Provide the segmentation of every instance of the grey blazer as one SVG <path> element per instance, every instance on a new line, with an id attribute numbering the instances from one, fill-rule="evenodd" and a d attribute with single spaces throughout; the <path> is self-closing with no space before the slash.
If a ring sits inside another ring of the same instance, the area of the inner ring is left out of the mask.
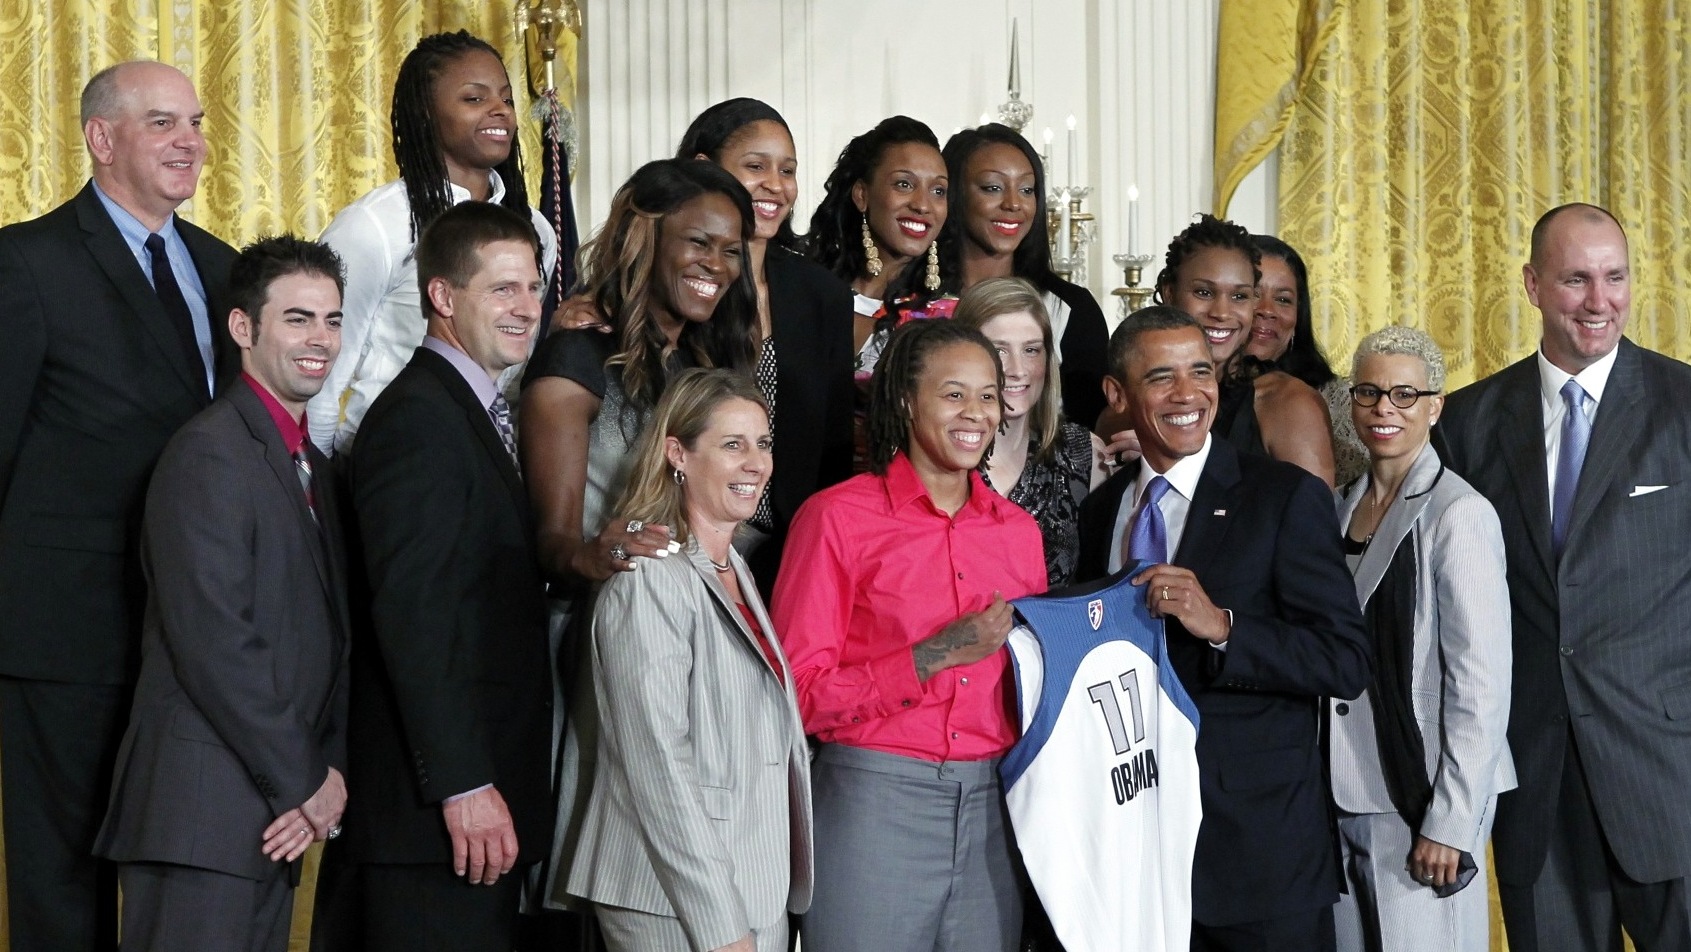
<path id="1" fill-rule="evenodd" d="M 640 560 L 639 569 L 611 577 L 600 591 L 592 624 L 592 668 L 600 718 L 596 775 L 568 881 L 568 891 L 589 901 L 677 918 L 695 949 L 713 949 L 809 907 L 812 881 L 812 825 L 807 747 L 786 660 L 750 574 L 737 552 L 731 555 L 739 586 L 781 661 L 780 681 L 695 540 L 675 557 Z"/>
<path id="2" fill-rule="evenodd" d="M 182 429 L 164 451 L 149 490 L 140 551 L 150 586 L 144 620 L 141 669 L 129 724 L 117 757 L 109 810 L 94 851 L 117 862 L 163 862 L 264 880 L 276 867 L 260 850 L 262 830 L 278 815 L 300 805 L 321 787 L 330 765 L 345 773 L 349 643 L 345 567 L 336 497 L 325 479 L 329 463 L 306 441 L 318 477 L 315 497 L 321 529 L 309 510 L 292 460 L 268 411 L 248 386 L 238 383 Z"/>
<path id="3" fill-rule="evenodd" d="M 1511 621 L 1508 607 L 1504 545 L 1496 513 L 1490 503 L 1459 476 L 1445 468 L 1431 445 L 1421 451 L 1353 574 L 1358 602 L 1367 605 L 1404 537 L 1413 536 L 1417 547 L 1412 703 L 1425 748 L 1427 774 L 1433 784 L 1433 797 L 1419 832 L 1433 841 L 1468 852 L 1479 852 L 1482 817 L 1490 797 L 1516 786 L 1516 774 L 1506 738 L 1511 689 Z M 1340 735 L 1373 727 L 1366 695 L 1350 703 L 1330 701 L 1334 787 L 1362 787 L 1362 802 L 1339 802 L 1340 808 L 1353 812 L 1393 812 L 1379 761 L 1360 763 Z M 1339 523 L 1346 525 L 1372 483 L 1366 473 L 1337 498 Z"/>

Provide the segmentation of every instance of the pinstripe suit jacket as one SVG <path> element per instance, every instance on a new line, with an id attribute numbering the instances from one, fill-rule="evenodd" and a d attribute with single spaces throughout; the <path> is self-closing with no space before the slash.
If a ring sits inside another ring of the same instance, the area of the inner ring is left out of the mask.
<path id="1" fill-rule="evenodd" d="M 1513 616 L 1514 675 L 1509 740 L 1520 776 L 1520 788 L 1500 798 L 1493 840 L 1499 881 L 1509 885 L 1531 885 L 1543 866 L 1553 822 L 1570 724 L 1602 829 L 1622 870 L 1635 881 L 1654 882 L 1691 875 L 1691 811 L 1684 806 L 1691 779 L 1691 563 L 1685 552 L 1691 533 L 1691 367 L 1623 340 L 1595 418 L 1562 557 L 1553 555 L 1540 383 L 1534 355 L 1450 396 L 1441 425 L 1451 466 L 1494 503 L 1503 529 Z"/>
<path id="2" fill-rule="evenodd" d="M 619 573 L 605 583 L 596 604 L 592 629 L 592 667 L 601 724 L 596 775 L 569 877 L 569 892 L 598 903 L 677 918 L 695 949 L 713 949 L 809 907 L 813 861 L 808 753 L 787 664 L 747 566 L 736 553 L 731 556 L 740 588 L 781 661 L 780 681 L 702 551 L 694 540 L 677 557 L 641 560 L 638 571 Z"/>
<path id="3" fill-rule="evenodd" d="M 1357 567 L 1354 578 L 1358 603 L 1369 602 L 1405 536 L 1414 538 L 1417 564 L 1414 622 L 1412 704 L 1425 749 L 1425 768 L 1434 788 L 1419 834 L 1466 852 L 1479 852 L 1482 815 L 1489 797 L 1514 787 L 1517 780 L 1505 736 L 1510 699 L 1511 649 L 1503 539 L 1494 509 L 1484 497 L 1444 466 L 1433 446 L 1423 447 Z M 1335 744 L 1331 765 L 1339 808 L 1356 813 L 1394 813 L 1380 762 L 1359 763 L 1349 745 Z M 1349 713 L 1370 702 L 1366 696 L 1350 703 L 1330 701 L 1332 736 L 1370 725 Z M 1371 484 L 1366 474 L 1337 499 L 1340 526 L 1346 525 Z M 1346 778 L 1362 778 L 1361 800 L 1352 802 L 1340 793 Z"/>

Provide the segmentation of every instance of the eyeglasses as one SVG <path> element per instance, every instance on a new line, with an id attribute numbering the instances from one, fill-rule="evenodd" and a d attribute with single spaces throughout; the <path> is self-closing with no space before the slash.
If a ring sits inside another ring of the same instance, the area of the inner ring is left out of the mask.
<path id="1" fill-rule="evenodd" d="M 1388 397 L 1392 405 L 1400 409 L 1409 409 L 1422 397 L 1438 395 L 1441 391 L 1433 390 L 1420 390 L 1406 385 L 1393 387 L 1388 390 L 1371 384 L 1358 384 L 1349 388 L 1349 392 L 1357 405 L 1364 407 L 1374 407 L 1383 395 Z"/>

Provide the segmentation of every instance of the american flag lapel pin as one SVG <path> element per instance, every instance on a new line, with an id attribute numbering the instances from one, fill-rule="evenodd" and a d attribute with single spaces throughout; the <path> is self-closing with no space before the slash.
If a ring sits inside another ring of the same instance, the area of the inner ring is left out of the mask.
<path id="1" fill-rule="evenodd" d="M 1212 515 L 1218 517 L 1224 517 L 1227 513 L 1227 509 L 1217 509 L 1213 511 Z"/>

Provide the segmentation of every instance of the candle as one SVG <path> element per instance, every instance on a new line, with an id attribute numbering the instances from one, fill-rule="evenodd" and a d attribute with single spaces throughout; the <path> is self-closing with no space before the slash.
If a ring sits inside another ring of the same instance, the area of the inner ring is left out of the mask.
<path id="1" fill-rule="evenodd" d="M 1050 175 L 1050 160 L 1051 148 L 1054 138 L 1054 131 L 1049 127 L 1045 127 L 1042 135 L 1043 143 L 1043 147 L 1040 153 L 1041 163 L 1044 168 L 1044 173 L 1048 179 Z"/>
<path id="2" fill-rule="evenodd" d="M 1012 24 L 1012 31 L 1008 85 L 1009 95 L 1012 100 L 1019 99 L 1020 93 L 1018 25 L 1014 18 Z"/>
<path id="3" fill-rule="evenodd" d="M 1070 204 L 1068 200 L 1068 192 L 1066 189 L 1059 192 L 1060 209 L 1058 243 L 1058 259 L 1066 261 L 1072 256 L 1071 226 L 1072 222 Z"/>
<path id="4" fill-rule="evenodd" d="M 1130 185 L 1127 192 L 1128 200 L 1128 213 L 1127 252 L 1131 255 L 1137 252 L 1137 238 L 1138 222 L 1137 224 L 1139 192 L 1135 183 Z"/>
<path id="5" fill-rule="evenodd" d="M 1068 151 L 1067 162 L 1067 185 L 1079 185 L 1078 165 L 1077 126 L 1077 118 L 1072 114 L 1067 117 L 1067 147 Z"/>

